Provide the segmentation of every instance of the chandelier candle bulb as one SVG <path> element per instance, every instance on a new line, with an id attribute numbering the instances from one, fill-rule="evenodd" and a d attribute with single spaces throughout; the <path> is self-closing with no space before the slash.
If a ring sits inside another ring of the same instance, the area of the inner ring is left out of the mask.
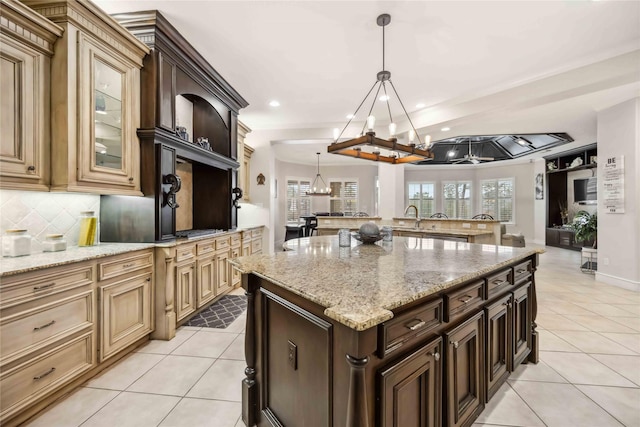
<path id="1" fill-rule="evenodd" d="M 393 122 L 389 124 L 389 133 L 390 137 L 394 137 L 396 134 L 397 125 Z"/>
<path id="2" fill-rule="evenodd" d="M 333 131 L 333 137 L 334 141 L 337 141 L 338 139 L 340 134 L 340 130 L 338 128 L 334 128 Z"/>
<path id="3" fill-rule="evenodd" d="M 375 118 L 373 115 L 369 115 L 367 119 L 367 127 L 369 131 L 373 131 L 375 124 Z"/>
<path id="4" fill-rule="evenodd" d="M 415 139 L 416 133 L 412 128 L 409 132 L 408 137 L 410 145 L 411 144 L 413 144 Z"/>

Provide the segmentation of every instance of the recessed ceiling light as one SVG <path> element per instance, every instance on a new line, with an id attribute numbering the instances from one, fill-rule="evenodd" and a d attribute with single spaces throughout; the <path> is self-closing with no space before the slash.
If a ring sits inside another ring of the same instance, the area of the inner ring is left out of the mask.
<path id="1" fill-rule="evenodd" d="M 354 116 L 356 115 L 350 114 L 349 114 L 345 117 L 350 120 L 356 117 Z"/>
<path id="2" fill-rule="evenodd" d="M 451 157 L 455 156 L 455 151 L 451 150 L 449 151 L 447 152 L 449 153 L 447 153 L 449 157 Z"/>
<path id="3" fill-rule="evenodd" d="M 276 100 L 272 100 L 269 104 L 270 106 L 275 107 L 279 107 L 280 105 L 280 103 Z"/>
<path id="4" fill-rule="evenodd" d="M 390 97 L 387 95 L 383 95 L 379 97 L 379 100 L 384 102 L 385 101 L 389 100 Z"/>
<path id="5" fill-rule="evenodd" d="M 523 146 L 527 144 L 528 143 L 524 140 L 520 138 L 516 140 L 517 143 Z"/>
<path id="6" fill-rule="evenodd" d="M 426 105 L 423 103 L 418 103 L 417 105 L 416 103 L 416 108 L 420 109 L 425 107 Z"/>
<path id="7" fill-rule="evenodd" d="M 450 130 L 450 127 L 445 127 L 441 128 L 441 131 L 446 132 Z"/>

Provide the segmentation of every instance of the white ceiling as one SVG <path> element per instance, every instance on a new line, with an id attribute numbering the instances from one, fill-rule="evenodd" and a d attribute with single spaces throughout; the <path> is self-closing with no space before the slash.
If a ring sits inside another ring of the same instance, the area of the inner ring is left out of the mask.
<path id="1" fill-rule="evenodd" d="M 386 27 L 386 67 L 392 74 L 392 79 L 420 134 L 429 133 L 435 140 L 456 135 L 519 132 L 567 132 L 577 140 L 580 135 L 594 135 L 596 111 L 640 95 L 640 1 L 632 1 L 210 1 L 93 0 L 108 13 L 158 9 L 250 104 L 239 116 L 251 129 L 319 129 L 326 141 L 289 138 L 297 143 L 274 145 L 277 157 L 284 160 L 307 158 L 307 163 L 315 165 L 317 150 L 325 153 L 334 127 L 342 128 L 375 80 L 376 73 L 382 69 L 382 32 L 375 19 L 382 12 L 391 14 L 391 24 Z M 391 105 L 400 132 L 409 129 L 399 105 Z M 374 113 L 379 117 L 389 116 L 379 102 Z M 327 155 L 335 165 L 350 159 Z M 350 137 L 361 129 L 361 123 L 344 134 Z M 267 104 L 276 98 L 282 106 L 275 108 Z M 446 133 L 439 131 L 446 124 L 453 129 Z M 416 109 L 417 103 L 424 103 L 426 108 Z"/>

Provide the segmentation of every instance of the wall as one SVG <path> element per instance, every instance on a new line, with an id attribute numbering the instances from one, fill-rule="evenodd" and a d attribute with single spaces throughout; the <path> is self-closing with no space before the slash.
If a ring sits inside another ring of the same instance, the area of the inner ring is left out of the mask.
<path id="1" fill-rule="evenodd" d="M 94 211 L 99 219 L 100 209 L 100 195 L 94 195 L 67 193 L 56 193 L 25 191 L 0 190 L 0 229 L 3 233 L 7 229 L 26 229 L 32 238 L 32 253 L 42 252 L 41 242 L 45 240 L 45 234 L 64 234 L 68 246 L 77 245 L 79 230 L 79 217 L 81 211 Z"/>
<path id="2" fill-rule="evenodd" d="M 538 244 L 545 245 L 546 235 L 546 206 L 548 194 L 544 193 L 542 199 L 538 200 L 534 198 L 533 202 L 534 234 L 532 242 Z M 546 181 L 546 163 L 544 159 L 536 159 L 533 164 L 533 175 L 542 174 Z M 543 182 L 543 189 L 546 188 L 546 183 Z"/>
<path id="3" fill-rule="evenodd" d="M 636 98 L 598 112 L 598 162 L 602 164 L 610 157 L 624 155 L 625 212 L 621 214 L 607 213 L 603 205 L 604 174 L 603 167 L 598 167 L 598 271 L 595 276 L 599 281 L 640 291 L 640 211 L 639 207 L 640 201 L 640 172 L 640 98 Z"/>

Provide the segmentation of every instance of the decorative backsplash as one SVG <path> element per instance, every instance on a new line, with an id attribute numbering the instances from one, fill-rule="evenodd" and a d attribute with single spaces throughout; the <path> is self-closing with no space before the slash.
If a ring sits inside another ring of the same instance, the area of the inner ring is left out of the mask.
<path id="1" fill-rule="evenodd" d="M 41 243 L 45 238 L 45 234 L 63 234 L 69 246 L 76 246 L 78 240 L 80 211 L 94 211 L 99 219 L 100 201 L 100 196 L 96 195 L 65 193 L 56 193 L 25 191 L 0 190 L 0 230 L 4 236 L 5 229 L 26 229 L 32 238 L 31 253 L 37 253 L 42 251 Z"/>

